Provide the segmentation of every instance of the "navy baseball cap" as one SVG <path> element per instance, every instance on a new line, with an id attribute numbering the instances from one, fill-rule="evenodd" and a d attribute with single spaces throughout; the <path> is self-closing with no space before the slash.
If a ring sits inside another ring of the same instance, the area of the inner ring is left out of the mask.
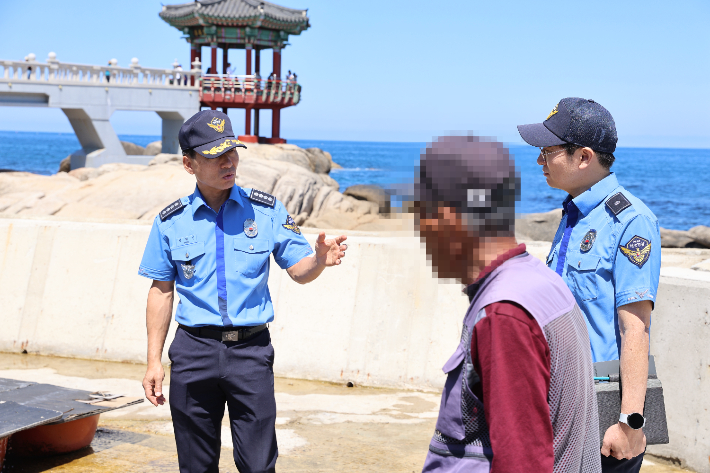
<path id="1" fill-rule="evenodd" d="M 224 113 L 212 110 L 205 110 L 197 112 L 182 125 L 178 136 L 180 145 L 183 150 L 192 149 L 207 158 L 215 158 L 236 147 L 247 148 L 242 142 L 235 138 L 229 117 Z"/>
<path id="2" fill-rule="evenodd" d="M 543 123 L 520 125 L 517 128 L 521 136 L 528 144 L 539 148 L 566 144 L 569 143 L 584 147 L 588 147 L 598 152 L 611 153 L 615 151 L 617 140 L 617 134 L 614 121 L 610 113 L 602 106 L 594 101 L 581 98 L 570 97 L 562 99 L 554 108 Z"/>

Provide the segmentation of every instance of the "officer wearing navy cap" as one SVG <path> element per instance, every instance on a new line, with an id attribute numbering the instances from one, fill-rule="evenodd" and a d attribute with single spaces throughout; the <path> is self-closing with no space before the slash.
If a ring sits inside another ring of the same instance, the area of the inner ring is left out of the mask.
<path id="1" fill-rule="evenodd" d="M 660 274 L 661 250 L 658 220 L 643 202 L 618 183 L 616 175 L 609 170 L 615 159 L 617 136 L 614 120 L 609 112 L 595 101 L 579 98 L 564 98 L 556 105 L 543 123 L 517 126 L 520 135 L 528 144 L 540 148 L 538 162 L 549 185 L 569 193 L 563 204 L 563 216 L 546 263 L 564 279 L 586 316 L 593 362 L 619 360 L 622 389 L 620 421 L 605 432 L 601 448 L 603 472 L 639 472 L 646 444 L 643 413 L 648 371 L 648 359 L 651 313 L 656 299 Z"/>
<path id="2" fill-rule="evenodd" d="M 239 472 L 274 472 L 278 453 L 275 432 L 276 411 L 273 372 L 274 353 L 267 324 L 274 319 L 274 311 L 267 285 L 270 257 L 298 283 L 305 284 L 317 278 L 326 267 L 340 264 L 347 248 L 344 235 L 328 240 L 320 232 L 313 251 L 280 201 L 265 192 L 235 186 L 235 179 L 239 158 L 236 148 L 247 148 L 234 135 L 227 114 L 209 110 L 199 112 L 185 122 L 179 132 L 185 170 L 196 177 L 195 192 L 168 205 L 155 219 L 138 273 L 153 280 L 147 301 L 148 367 L 143 383 L 147 399 L 156 406 L 166 402 L 161 388 L 164 375 L 161 359 L 171 317 L 175 288 L 180 298 L 175 316 L 179 326 L 168 352 L 172 364 L 169 399 L 181 472 L 217 472 L 221 447 L 220 432 L 226 403 L 229 412 L 234 460 Z"/>

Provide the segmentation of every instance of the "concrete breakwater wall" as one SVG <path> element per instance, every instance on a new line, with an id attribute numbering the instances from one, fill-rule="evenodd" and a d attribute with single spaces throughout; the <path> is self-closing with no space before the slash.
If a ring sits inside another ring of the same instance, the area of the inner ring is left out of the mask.
<path id="1" fill-rule="evenodd" d="M 407 235 L 349 232 L 349 249 L 343 265 L 328 270 L 314 283 L 300 287 L 273 263 L 269 285 L 277 316 L 270 328 L 276 352 L 276 375 L 341 382 L 432 390 L 441 389 L 445 379 L 440 369 L 459 341 L 461 320 L 468 304 L 458 285 L 435 282 L 417 238 Z M 74 222 L 51 219 L 0 219 L 0 351 L 21 352 L 143 363 L 146 351 L 145 304 L 150 281 L 136 274 L 150 228 L 149 222 Z M 664 266 L 653 319 L 652 348 L 666 397 L 671 445 L 649 447 L 649 452 L 682 460 L 685 465 L 698 471 L 710 473 L 710 273 Z M 550 244 L 529 243 L 529 251 L 540 258 L 545 256 Z M 307 239 L 313 244 L 317 232 L 304 228 Z M 173 338 L 174 322 L 167 343 Z"/>

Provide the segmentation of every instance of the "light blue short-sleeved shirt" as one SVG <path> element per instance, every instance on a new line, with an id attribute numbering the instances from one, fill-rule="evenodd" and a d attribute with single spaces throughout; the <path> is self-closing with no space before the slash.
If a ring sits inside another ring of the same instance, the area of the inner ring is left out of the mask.
<path id="1" fill-rule="evenodd" d="M 174 281 L 180 298 L 176 313 L 176 322 L 188 326 L 255 326 L 272 321 L 274 317 L 273 307 L 267 284 L 270 254 L 282 269 L 288 268 L 314 252 L 281 202 L 270 196 L 275 204 L 271 206 L 259 202 L 258 195 L 266 195 L 257 191 L 257 201 L 250 198 L 252 190 L 234 186 L 228 199 L 217 213 L 205 203 L 197 187 L 192 195 L 180 199 L 166 208 L 154 221 L 139 270 L 141 276 L 162 281 Z"/>
<path id="2" fill-rule="evenodd" d="M 579 306 L 585 314 L 594 362 L 615 360 L 619 359 L 620 341 L 617 309 L 623 305 L 644 300 L 655 302 L 659 283 L 661 260 L 661 246 L 658 219 L 642 202 L 619 184 L 615 174 L 611 174 L 574 199 L 569 196 L 564 203 L 563 216 L 547 260 L 547 266 L 561 275 L 574 295 Z"/>

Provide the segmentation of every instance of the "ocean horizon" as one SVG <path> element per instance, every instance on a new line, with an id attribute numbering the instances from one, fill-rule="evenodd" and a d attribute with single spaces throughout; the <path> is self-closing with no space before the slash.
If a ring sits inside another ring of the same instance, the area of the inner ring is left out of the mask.
<path id="1" fill-rule="evenodd" d="M 657 215 L 661 228 L 685 230 L 697 225 L 710 225 L 710 149 L 672 148 L 621 148 L 615 151 L 616 161 L 612 169 L 623 186 L 642 200 Z M 317 147 L 331 153 L 334 161 L 344 168 L 331 170 L 331 176 L 339 183 L 341 192 L 353 184 L 375 184 L 385 187 L 411 180 L 425 142 L 370 142 L 303 139 L 289 139 L 289 143 L 305 148 Z M 0 157 L 0 169 L 50 175 L 57 172 L 60 161 L 81 147 L 74 133 L 0 131 L 0 143 L 4 152 Z M 522 182 L 521 199 L 517 206 L 517 213 L 546 212 L 560 207 L 567 193 L 548 186 L 540 168 L 536 163 L 537 148 L 514 143 L 506 144 L 519 168 Z M 144 146 L 162 137 L 153 135 L 119 135 L 119 139 Z"/>

